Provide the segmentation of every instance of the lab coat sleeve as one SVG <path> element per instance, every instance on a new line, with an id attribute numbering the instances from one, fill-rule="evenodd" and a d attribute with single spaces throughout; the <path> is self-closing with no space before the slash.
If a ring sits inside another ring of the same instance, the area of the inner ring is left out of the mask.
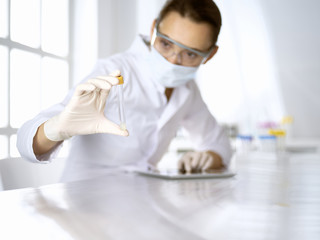
<path id="1" fill-rule="evenodd" d="M 45 154 L 38 156 L 35 155 L 33 149 L 33 139 L 40 125 L 52 117 L 60 113 L 63 109 L 65 105 L 65 102 L 68 102 L 69 97 L 66 98 L 62 103 L 55 105 L 44 111 L 40 113 L 34 118 L 24 123 L 19 129 L 17 135 L 17 147 L 20 153 L 21 157 L 31 162 L 44 163 L 48 163 L 57 156 L 63 144 L 58 145 L 49 152 Z"/>
<path id="2" fill-rule="evenodd" d="M 202 99 L 201 95 L 198 88 L 195 83 L 191 83 L 194 85 L 192 87 L 194 90 L 192 98 L 189 99 L 190 109 L 185 117 L 182 122 L 182 126 L 189 132 L 190 138 L 195 145 L 196 151 L 212 151 L 218 153 L 222 158 L 224 165 L 228 167 L 232 154 L 230 142 L 223 128 L 219 126 L 216 120 L 209 111 L 206 105 Z"/>

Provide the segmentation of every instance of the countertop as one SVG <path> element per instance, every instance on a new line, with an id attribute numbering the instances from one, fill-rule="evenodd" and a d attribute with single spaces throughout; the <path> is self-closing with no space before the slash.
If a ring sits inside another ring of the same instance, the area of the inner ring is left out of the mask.
<path id="1" fill-rule="evenodd" d="M 0 192 L 0 239 L 87 239 L 148 239 L 152 240 L 161 239 L 243 239 L 247 240 L 272 239 L 320 239 L 320 156 L 319 152 L 307 153 L 284 153 L 280 154 L 255 152 L 248 155 L 237 156 L 235 167 L 237 174 L 231 178 L 188 180 L 169 180 L 153 178 L 125 172 L 120 170 L 100 177 L 81 181 L 49 185 L 37 188 L 29 188 Z"/>

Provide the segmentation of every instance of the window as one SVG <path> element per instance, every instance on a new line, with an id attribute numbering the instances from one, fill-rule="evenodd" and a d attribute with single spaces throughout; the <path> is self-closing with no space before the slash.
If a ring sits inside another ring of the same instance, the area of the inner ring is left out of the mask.
<path id="1" fill-rule="evenodd" d="M 70 59 L 69 40 L 70 24 L 69 1 L 65 0 L 0 0 L 0 159 L 19 157 L 16 147 L 16 136 L 17 130 L 23 123 L 32 118 L 40 111 L 62 100 L 70 86 Z"/>

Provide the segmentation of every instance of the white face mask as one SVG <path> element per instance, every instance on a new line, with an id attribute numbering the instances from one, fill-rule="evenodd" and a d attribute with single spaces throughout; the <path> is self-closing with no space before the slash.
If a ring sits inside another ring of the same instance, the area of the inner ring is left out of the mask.
<path id="1" fill-rule="evenodd" d="M 152 74 L 154 79 L 158 82 L 165 87 L 172 88 L 177 87 L 186 83 L 195 78 L 196 72 L 198 70 L 198 66 L 196 67 L 190 67 L 178 65 L 173 64 L 166 60 L 153 46 L 149 55 L 149 62 Z"/>

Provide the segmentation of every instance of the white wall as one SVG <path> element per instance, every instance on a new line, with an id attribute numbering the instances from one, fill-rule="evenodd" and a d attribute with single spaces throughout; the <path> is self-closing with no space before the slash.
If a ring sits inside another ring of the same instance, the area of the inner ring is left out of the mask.
<path id="1" fill-rule="evenodd" d="M 320 6 L 320 1 L 316 0 L 284 0 L 280 1 L 272 0 L 265 1 L 260 1 L 267 22 L 274 54 L 274 64 L 277 68 L 277 72 L 286 111 L 294 116 L 295 120 L 294 127 L 294 135 L 304 137 L 320 137 L 320 129 L 319 127 L 320 119 L 320 29 L 319 25 L 320 21 L 320 16 L 319 12 Z"/>
<path id="2" fill-rule="evenodd" d="M 152 21 L 157 16 L 160 9 L 165 1 L 163 0 L 116 0 L 118 1 L 110 0 L 98 0 L 98 57 L 103 58 L 125 50 L 130 47 L 132 42 L 138 34 L 149 34 Z"/>
<path id="3" fill-rule="evenodd" d="M 136 12 L 136 1 L 131 1 L 119 0 L 115 1 L 111 0 L 98 0 L 98 42 L 98 57 L 103 58 L 115 53 L 122 51 L 128 48 L 133 39 L 136 32 L 136 20 L 135 16 Z"/>
<path id="4" fill-rule="evenodd" d="M 283 105 L 273 63 L 272 49 L 270 45 L 269 36 L 265 24 L 265 20 L 261 14 L 261 7 L 258 1 L 252 0 L 235 1 L 237 0 L 223 1 L 216 1 L 221 11 L 222 17 L 222 27 L 218 42 L 219 50 L 216 56 L 200 70 L 198 82 L 200 86 L 204 98 L 208 105 L 211 112 L 215 115 L 219 122 L 228 123 L 235 123 L 239 125 L 242 132 L 254 134 L 256 122 L 261 121 L 279 119 L 283 114 Z"/>
<path id="5" fill-rule="evenodd" d="M 290 115 L 294 116 L 293 137 L 320 137 L 320 129 L 317 125 L 320 121 L 320 80 L 320 48 L 319 44 L 320 32 L 319 28 L 320 16 L 317 11 L 320 7 L 320 2 L 315 0 L 284 0 L 280 1 L 272 0 L 215 0 L 222 11 L 223 25 L 219 41 L 219 51 L 215 58 L 204 67 L 200 72 L 198 81 L 204 97 L 208 104 L 210 109 L 220 122 L 238 123 L 244 132 L 253 131 L 257 122 L 262 120 L 279 121 L 283 115 Z"/>
<path id="6" fill-rule="evenodd" d="M 72 45 L 74 69 L 73 74 L 73 83 L 81 81 L 91 70 L 98 58 L 104 58 L 116 53 L 123 51 L 129 48 L 135 37 L 139 34 L 149 34 L 151 25 L 153 20 L 158 14 L 165 1 L 165 0 L 102 0 L 73 0 L 74 19 L 73 40 L 73 45 Z"/>
<path id="7" fill-rule="evenodd" d="M 73 83 L 81 81 L 85 76 L 89 74 L 93 67 L 96 61 L 98 54 L 98 12 L 98 4 L 97 0 L 72 0 L 73 23 L 74 27 L 71 31 L 72 37 L 71 35 L 72 43 L 71 45 L 73 70 L 72 73 L 72 78 Z"/>

